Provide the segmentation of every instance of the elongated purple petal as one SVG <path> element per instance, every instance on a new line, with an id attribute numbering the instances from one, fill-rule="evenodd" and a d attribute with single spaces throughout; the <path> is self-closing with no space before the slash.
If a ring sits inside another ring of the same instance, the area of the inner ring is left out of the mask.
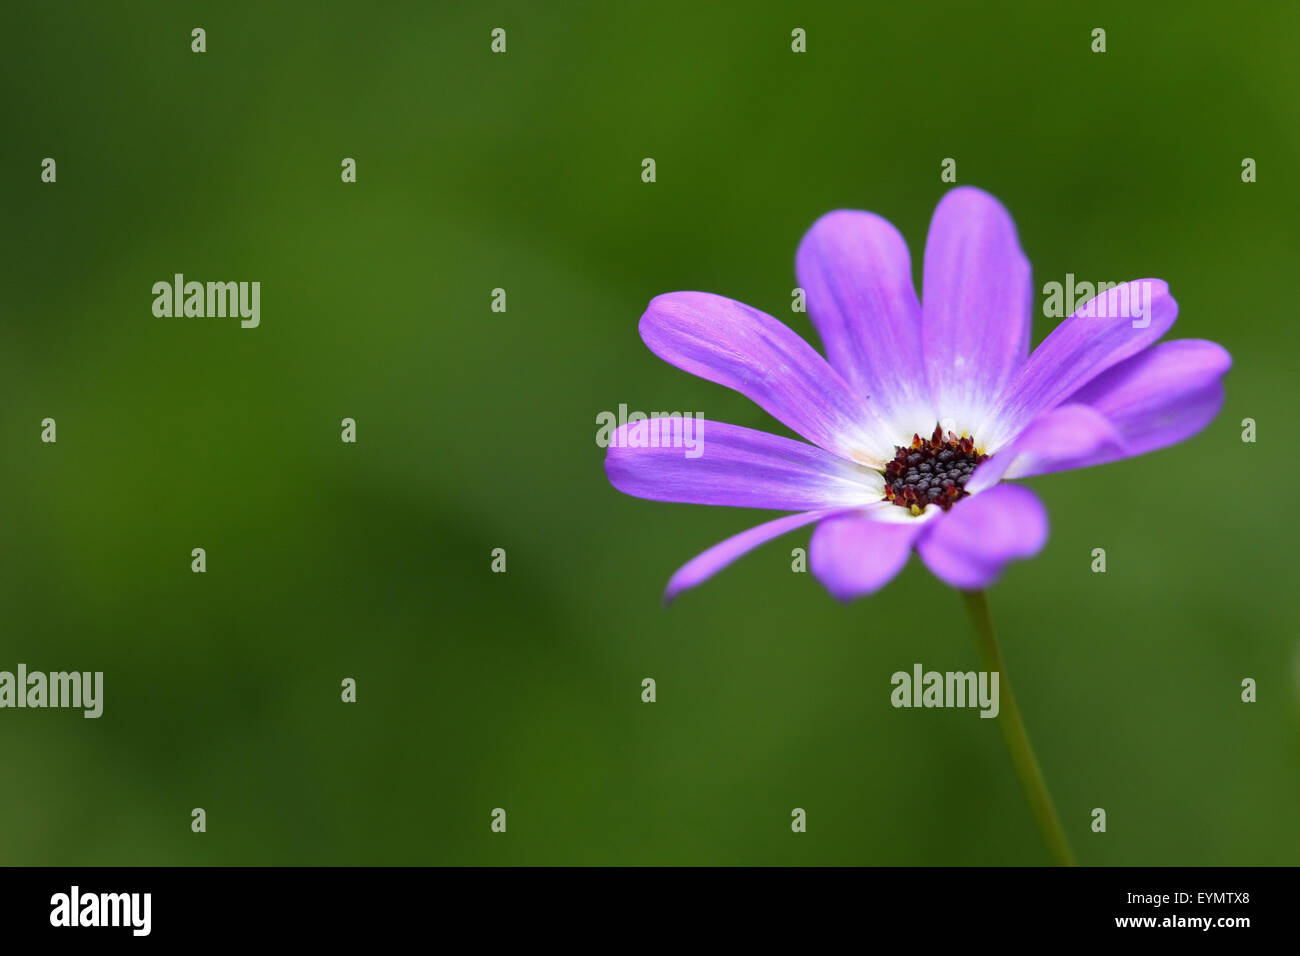
<path id="1" fill-rule="evenodd" d="M 639 322 L 642 339 L 656 355 L 687 372 L 736 390 L 814 444 L 855 461 L 875 463 L 886 450 L 871 448 L 874 417 L 864 402 L 819 353 L 779 321 L 755 309 L 725 297 L 697 292 L 679 292 L 656 296 Z"/>
<path id="2" fill-rule="evenodd" d="M 879 501 L 883 496 L 883 480 L 878 472 L 853 464 L 815 446 L 744 427 L 683 416 L 629 423 L 615 430 L 606 457 L 606 473 L 613 486 L 626 494 L 661 501 L 795 511 L 854 506 Z M 696 448 L 674 447 L 661 439 L 665 429 L 671 434 L 690 435 Z"/>
<path id="3" fill-rule="evenodd" d="M 1074 462 L 1101 455 L 1121 456 L 1126 453 L 1123 438 L 1109 419 L 1094 408 L 1081 404 L 1069 404 L 1054 409 L 1038 417 L 1008 446 L 980 464 L 965 487 L 972 495 L 991 487 L 1004 477 L 1014 478 L 1075 467 Z"/>
<path id="4" fill-rule="evenodd" d="M 1070 402 L 1086 404 L 1111 421 L 1124 442 L 1124 451 L 1102 450 L 1065 466 L 1076 467 L 1105 463 L 1127 455 L 1141 454 L 1185 440 L 1205 427 L 1217 414 L 1223 402 L 1222 377 L 1232 365 L 1229 353 L 1216 343 L 1203 340 L 1176 340 L 1160 343 L 1111 368 L 1071 396 Z M 1039 474 L 1038 469 L 1023 474 Z"/>
<path id="5" fill-rule="evenodd" d="M 831 510 L 788 515 L 748 529 L 715 545 L 682 566 L 672 577 L 667 586 L 664 597 L 665 603 L 671 602 L 684 590 L 697 586 L 753 549 L 784 534 L 839 512 Z"/>
<path id="6" fill-rule="evenodd" d="M 930 225 L 925 252 L 922 303 L 922 331 L 929 381 L 944 428 L 973 430 L 983 421 L 1001 390 L 1029 355 L 1032 292 L 1030 265 L 1021 248 L 1013 220 L 999 201 L 975 187 L 963 186 L 949 191 L 939 203 Z"/>
<path id="7" fill-rule="evenodd" d="M 1177 316 L 1177 305 L 1163 280 L 1144 279 L 1125 283 L 1095 297 L 1059 325 L 1038 347 L 1003 389 L 994 411 L 978 436 L 995 451 L 1018 435 L 1034 418 L 1059 404 L 1098 375 L 1154 343 L 1169 329 Z M 1141 311 L 1141 318 L 1132 314 Z"/>
<path id="8" fill-rule="evenodd" d="M 877 521 L 859 511 L 829 518 L 817 526 L 811 541 L 809 553 L 811 570 L 835 598 L 846 602 L 877 591 L 895 577 L 907 562 L 914 542 L 925 526 L 924 521 L 895 522 Z"/>
<path id="9" fill-rule="evenodd" d="M 906 440 L 916 431 L 928 432 L 937 421 L 922 359 L 920 307 L 912 280 L 909 253 L 903 238 L 888 221 L 872 213 L 842 210 L 822 215 L 803 238 L 796 255 L 796 274 L 805 292 L 809 314 L 821 338 L 831 364 L 859 391 L 889 429 L 891 441 Z"/>
<path id="10" fill-rule="evenodd" d="M 992 585 L 1008 562 L 1029 557 L 1041 550 L 1047 539 L 1047 519 L 1045 510 L 1034 494 L 1025 487 L 1005 484 L 961 500 L 947 513 L 932 523 L 919 541 L 918 552 L 925 563 L 936 576 L 951 586 L 962 589 L 979 589 Z"/>

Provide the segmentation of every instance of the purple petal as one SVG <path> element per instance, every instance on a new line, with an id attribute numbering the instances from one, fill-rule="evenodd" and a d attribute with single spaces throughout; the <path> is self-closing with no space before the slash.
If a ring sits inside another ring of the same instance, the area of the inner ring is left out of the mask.
<path id="1" fill-rule="evenodd" d="M 818 331 L 831 364 L 857 389 L 887 426 L 891 442 L 909 438 L 916 431 L 929 432 L 936 420 L 922 356 L 920 309 L 912 279 L 909 253 L 903 238 L 891 224 L 879 216 L 865 212 L 840 210 L 821 216 L 804 237 L 796 255 L 796 274 L 805 293 L 810 317 Z"/>
<path id="2" fill-rule="evenodd" d="M 1000 201 L 978 189 L 964 185 L 948 192 L 938 205 L 930 225 L 925 253 L 922 304 L 922 331 L 929 382 L 945 428 L 973 429 L 983 420 L 1002 388 L 1029 355 L 1032 295 L 1030 265 L 1020 247 L 1014 223 Z"/>
<path id="3" fill-rule="evenodd" d="M 753 549 L 777 537 L 838 512 L 833 510 L 824 510 L 785 516 L 748 529 L 715 545 L 682 566 L 672 577 L 667 586 L 664 597 L 665 603 L 672 602 L 681 591 L 697 586 Z"/>
<path id="4" fill-rule="evenodd" d="M 906 564 L 914 541 L 927 523 L 919 521 L 893 522 L 877 521 L 859 511 L 823 521 L 813 533 L 809 553 L 811 569 L 835 598 L 846 602 L 877 591 L 891 580 Z"/>
<path id="5" fill-rule="evenodd" d="M 755 309 L 725 297 L 695 292 L 676 292 L 654 298 L 640 321 L 640 333 L 647 346 L 659 357 L 692 374 L 736 390 L 814 444 L 852 460 L 876 463 L 888 449 L 870 450 L 874 417 L 863 401 L 819 353 L 779 321 Z"/>
<path id="6" fill-rule="evenodd" d="M 1030 557 L 1042 549 L 1047 537 L 1047 520 L 1045 510 L 1034 494 L 1024 487 L 1005 484 L 961 500 L 948 512 L 930 525 L 918 544 L 918 552 L 925 563 L 936 576 L 951 586 L 962 589 L 979 589 L 989 586 L 999 575 L 1004 565 L 1012 560 Z"/>
<path id="7" fill-rule="evenodd" d="M 978 438 L 994 450 L 1016 437 L 1035 417 L 1060 404 L 1093 378 L 1157 341 L 1174 322 L 1178 309 L 1163 280 L 1145 279 L 1125 283 L 1093 298 L 1058 326 L 1033 352 L 1027 361 L 1006 385 L 989 420 L 981 428 Z M 1141 306 L 1142 318 L 1131 318 L 1136 303 Z M 1100 312 L 1108 317 L 1094 317 Z"/>
<path id="8" fill-rule="evenodd" d="M 618 427 L 612 436 L 605 463 L 608 478 L 617 489 L 629 495 L 661 501 L 796 511 L 852 506 L 879 501 L 883 496 L 883 480 L 879 473 L 851 463 L 814 446 L 748 428 L 683 416 L 635 422 Z M 693 436 L 696 448 L 672 447 L 662 438 L 654 448 L 656 431 L 694 427 L 696 432 L 674 432 Z"/>
<path id="9" fill-rule="evenodd" d="M 1070 467 L 1104 463 L 1126 455 L 1141 454 L 1185 440 L 1205 427 L 1217 414 L 1224 400 L 1220 380 L 1232 365 L 1229 353 L 1216 343 L 1202 340 L 1176 340 L 1160 343 L 1111 368 L 1071 396 L 1070 401 L 1086 404 L 1110 420 L 1124 441 L 1124 452 L 1102 452 L 1074 463 Z"/>
<path id="10" fill-rule="evenodd" d="M 966 486 L 967 491 L 974 494 L 992 487 L 1004 477 L 1015 478 L 1076 467 L 1075 462 L 1099 455 L 1122 456 L 1125 452 L 1123 439 L 1109 419 L 1095 409 L 1083 404 L 1070 404 L 1058 407 L 1034 420 L 1011 444 L 978 466 Z"/>

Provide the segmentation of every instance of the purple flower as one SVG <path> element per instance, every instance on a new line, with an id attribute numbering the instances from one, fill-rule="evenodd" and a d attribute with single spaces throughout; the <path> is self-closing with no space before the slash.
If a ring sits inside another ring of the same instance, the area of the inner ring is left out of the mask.
<path id="1" fill-rule="evenodd" d="M 1099 294 L 1060 324 L 1031 354 L 1029 348 L 1033 294 L 1030 271 L 1010 216 L 997 199 L 975 188 L 960 186 L 942 198 L 929 228 L 920 301 L 912 283 L 909 251 L 899 232 L 882 217 L 859 211 L 832 211 L 815 222 L 799 246 L 795 268 L 826 359 L 775 318 L 728 298 L 694 291 L 656 296 L 640 321 L 640 335 L 654 353 L 687 372 L 738 391 L 812 444 L 733 425 L 702 421 L 695 458 L 656 438 L 670 423 L 639 420 L 617 428 L 607 452 L 606 473 L 616 489 L 653 500 L 797 512 L 749 529 L 707 550 L 683 566 L 668 583 L 666 599 L 702 582 L 753 548 L 793 529 L 816 523 L 809 551 L 811 569 L 835 597 L 846 601 L 878 590 L 902 569 L 914 548 L 934 574 L 957 589 L 989 586 L 1008 562 L 1036 555 L 1047 539 L 1046 511 L 1030 489 L 1001 482 L 1141 454 L 1187 439 L 1212 421 L 1223 401 L 1221 379 L 1231 364 L 1226 350 L 1209 340 L 1158 341 L 1173 323 L 1178 309 L 1163 280 L 1136 280 Z"/>

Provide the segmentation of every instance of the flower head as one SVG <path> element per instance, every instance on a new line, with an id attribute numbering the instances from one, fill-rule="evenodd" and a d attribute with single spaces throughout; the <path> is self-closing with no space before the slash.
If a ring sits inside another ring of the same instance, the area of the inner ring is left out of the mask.
<path id="1" fill-rule="evenodd" d="M 669 580 L 667 598 L 700 583 L 754 547 L 797 528 L 816 523 L 809 554 L 812 571 L 842 601 L 876 591 L 902 569 L 914 549 L 933 574 L 954 587 L 974 590 L 991 584 L 1008 562 L 1037 554 L 1048 536 L 1045 510 L 1032 491 L 1004 480 L 1114 461 L 1183 441 L 1210 423 L 1223 402 L 1221 379 L 1231 362 L 1222 346 L 1203 340 L 1158 341 L 1173 324 L 1178 307 L 1160 279 L 1135 280 L 1098 293 L 1029 353 L 1033 293 L 1029 268 L 1009 214 L 993 196 L 968 186 L 946 194 L 933 215 L 925 250 L 922 296 L 916 297 L 907 245 L 892 224 L 869 212 L 835 211 L 817 220 L 798 247 L 795 269 L 826 358 L 780 322 L 735 300 L 696 291 L 656 296 L 640 321 L 641 337 L 653 352 L 678 368 L 741 392 L 807 442 L 713 421 L 702 423 L 702 452 L 693 457 L 650 438 L 647 420 L 623 425 L 614 434 L 605 461 L 609 481 L 626 494 L 656 500 L 795 512 L 730 537 L 687 563 Z"/>

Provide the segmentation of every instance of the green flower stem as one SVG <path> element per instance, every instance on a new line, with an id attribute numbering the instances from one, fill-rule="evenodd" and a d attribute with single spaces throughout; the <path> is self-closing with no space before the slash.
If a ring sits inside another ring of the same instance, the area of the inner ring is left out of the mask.
<path id="1" fill-rule="evenodd" d="M 982 590 L 962 591 L 974 628 L 978 650 L 987 670 L 999 672 L 1000 700 L 999 721 L 1024 793 L 1054 864 L 1060 866 L 1074 866 L 1074 858 L 1032 748 L 1002 661 L 993 625 L 986 592 Z"/>

